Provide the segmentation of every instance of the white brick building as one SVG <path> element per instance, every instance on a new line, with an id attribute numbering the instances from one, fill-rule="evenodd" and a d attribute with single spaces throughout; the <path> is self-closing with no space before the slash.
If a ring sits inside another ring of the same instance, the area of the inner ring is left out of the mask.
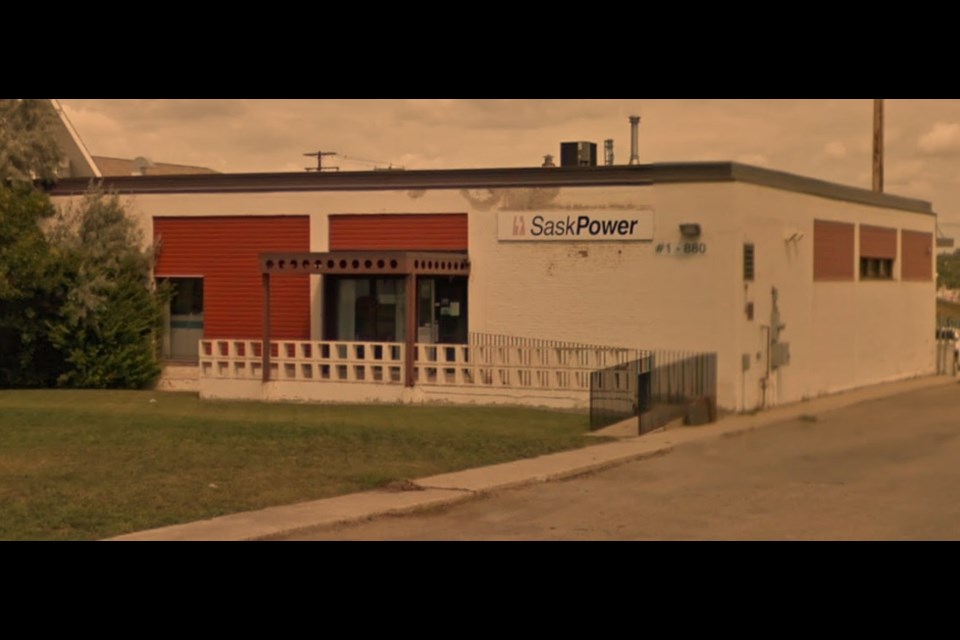
<path id="1" fill-rule="evenodd" d="M 148 239 L 161 242 L 157 278 L 172 278 L 179 287 L 166 349 L 173 360 L 197 360 L 194 345 L 202 338 L 200 388 L 204 396 L 336 400 L 466 399 L 584 406 L 583 393 L 563 388 L 559 369 L 525 391 L 481 389 L 465 361 L 456 361 L 456 384 L 445 387 L 421 370 L 371 369 L 358 359 L 316 360 L 326 344 L 400 345 L 462 344 L 475 332 L 637 349 L 675 349 L 718 353 L 718 405 L 735 411 L 775 405 L 860 386 L 935 372 L 935 216 L 929 203 L 733 163 L 696 163 L 623 166 L 335 173 L 145 176 L 106 178 L 105 187 L 119 192 L 140 216 Z M 288 354 L 280 344 L 266 383 L 254 352 L 263 334 L 263 252 L 288 263 L 296 253 L 300 275 L 281 276 L 278 263 L 271 265 L 270 337 L 293 345 Z M 70 178 L 52 188 L 55 202 L 78 196 L 87 181 Z M 781 331 L 772 330 L 775 288 Z"/>

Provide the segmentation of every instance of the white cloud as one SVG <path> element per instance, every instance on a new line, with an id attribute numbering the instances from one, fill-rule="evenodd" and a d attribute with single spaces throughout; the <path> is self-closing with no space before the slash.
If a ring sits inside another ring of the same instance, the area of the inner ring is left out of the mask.
<path id="1" fill-rule="evenodd" d="M 395 166 L 413 170 L 430 169 L 441 169 L 450 168 L 446 163 L 442 157 L 432 157 L 414 153 L 405 153 L 400 156 Z"/>
<path id="2" fill-rule="evenodd" d="M 872 100 L 280 100 L 113 100 L 67 99 L 61 101 L 92 154 L 131 158 L 141 155 L 159 162 L 194 164 L 226 172 L 301 171 L 317 162 L 303 153 L 320 149 L 341 154 L 329 161 L 345 170 L 368 170 L 372 164 L 348 161 L 349 157 L 414 169 L 476 167 L 539 166 L 545 153 L 559 160 L 560 142 L 578 140 L 595 141 L 602 156 L 603 139 L 614 138 L 617 165 L 628 162 L 630 150 L 629 114 L 640 114 L 639 151 L 641 162 L 737 161 L 870 189 Z M 885 118 L 886 192 L 932 199 L 940 213 L 960 217 L 960 178 L 951 165 L 960 154 L 960 100 L 889 100 Z"/>
<path id="3" fill-rule="evenodd" d="M 925 200 L 933 202 L 936 198 L 936 191 L 935 187 L 930 181 L 923 179 L 915 179 L 903 182 L 888 181 L 885 176 L 884 187 L 884 192 L 897 195 Z"/>
<path id="4" fill-rule="evenodd" d="M 106 156 L 117 155 L 122 156 L 130 153 L 130 148 L 127 143 L 123 124 L 105 113 L 99 111 L 75 108 L 64 103 L 63 107 L 69 119 L 92 155 L 102 155 Z"/>
<path id="5" fill-rule="evenodd" d="M 770 162 L 769 158 L 762 154 L 755 153 L 753 154 L 741 154 L 736 157 L 736 161 L 741 163 L 759 166 L 768 166 Z"/>
<path id="6" fill-rule="evenodd" d="M 919 137 L 918 144 L 918 148 L 923 152 L 932 155 L 947 155 L 956 153 L 960 153 L 960 124 L 952 123 L 937 122 L 933 126 L 931 130 Z"/>
<path id="7" fill-rule="evenodd" d="M 884 182 L 889 184 L 898 183 L 912 183 L 925 178 L 929 173 L 926 163 L 922 160 L 908 160 L 904 161 L 892 161 L 887 163 L 884 169 Z"/>
<path id="8" fill-rule="evenodd" d="M 885 123 L 884 128 L 884 146 L 889 147 L 890 145 L 898 143 L 903 136 L 903 131 L 899 128 L 891 126 Z M 872 137 L 871 142 L 872 144 Z"/>
<path id="9" fill-rule="evenodd" d="M 846 158 L 847 152 L 847 148 L 842 142 L 834 140 L 825 145 L 824 150 L 827 156 L 838 159 Z"/>

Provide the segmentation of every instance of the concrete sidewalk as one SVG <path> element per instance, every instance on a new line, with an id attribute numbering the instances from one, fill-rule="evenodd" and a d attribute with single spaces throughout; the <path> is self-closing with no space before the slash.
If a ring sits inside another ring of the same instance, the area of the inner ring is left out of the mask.
<path id="1" fill-rule="evenodd" d="M 453 504 L 503 489 L 568 478 L 667 453 L 677 446 L 690 442 L 733 435 L 807 415 L 815 415 L 871 400 L 957 382 L 953 377 L 933 376 L 878 385 L 776 408 L 750 415 L 729 416 L 712 425 L 686 427 L 675 423 L 662 430 L 638 437 L 636 418 L 603 429 L 597 434 L 615 437 L 616 441 L 530 459 L 422 478 L 403 490 L 378 490 L 224 516 L 212 519 L 132 533 L 109 539 L 129 541 L 221 541 L 262 540 L 289 535 L 315 528 L 363 521 L 386 515 L 406 513 Z"/>

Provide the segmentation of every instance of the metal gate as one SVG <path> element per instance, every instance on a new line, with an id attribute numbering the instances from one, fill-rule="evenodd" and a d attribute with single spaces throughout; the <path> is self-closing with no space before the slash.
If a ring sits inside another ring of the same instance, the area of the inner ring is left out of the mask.
<path id="1" fill-rule="evenodd" d="M 716 399 L 717 357 L 715 353 L 695 353 L 657 350 L 644 352 L 637 360 L 591 373 L 590 406 L 590 420 L 592 431 L 632 417 L 638 417 L 638 434 L 643 434 L 663 426 L 673 420 L 683 416 L 687 424 L 698 424 L 716 421 Z"/>
<path id="2" fill-rule="evenodd" d="M 956 376 L 959 364 L 957 354 L 957 341 L 951 338 L 943 337 L 942 333 L 938 332 L 936 356 L 936 362 L 937 374 Z"/>

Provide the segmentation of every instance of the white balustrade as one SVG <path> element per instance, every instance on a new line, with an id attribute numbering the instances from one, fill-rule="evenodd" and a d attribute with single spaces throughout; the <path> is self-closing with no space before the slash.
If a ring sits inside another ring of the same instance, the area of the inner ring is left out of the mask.
<path id="1" fill-rule="evenodd" d="M 459 387 L 485 387 L 507 389 L 566 390 L 589 391 L 591 372 L 636 360 L 641 352 L 631 349 L 590 346 L 568 346 L 476 344 L 437 344 L 417 343 L 415 347 L 414 384 Z M 274 381 L 305 381 L 403 385 L 405 381 L 404 343 L 275 340 L 271 342 L 270 379 Z M 262 379 L 261 340 L 206 339 L 199 342 L 201 378 L 234 379 Z"/>
<path id="2" fill-rule="evenodd" d="M 270 379 L 274 381 L 318 381 L 399 384 L 404 384 L 403 343 L 398 343 L 276 340 L 271 342 L 270 367 Z M 200 341 L 200 377 L 227 379 L 262 379 L 262 353 L 260 340 L 239 340 L 216 339 Z"/>

